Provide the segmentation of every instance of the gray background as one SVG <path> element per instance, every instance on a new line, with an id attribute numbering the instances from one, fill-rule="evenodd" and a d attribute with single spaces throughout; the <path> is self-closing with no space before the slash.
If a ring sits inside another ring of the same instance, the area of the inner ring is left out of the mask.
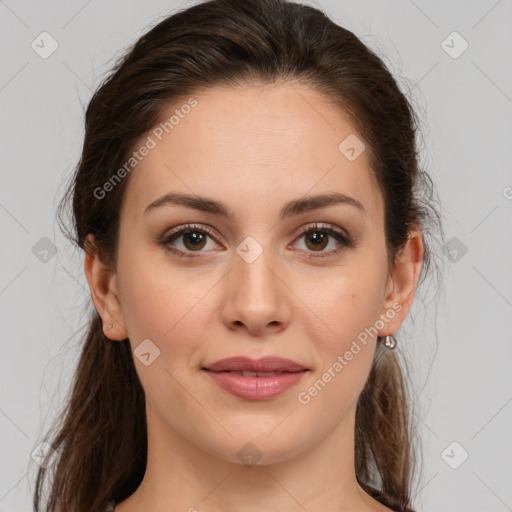
<path id="1" fill-rule="evenodd" d="M 412 315 L 424 321 L 407 321 L 397 339 L 410 364 L 424 453 L 421 477 L 416 486 L 414 504 L 421 511 L 501 512 L 512 509 L 512 376 L 510 370 L 512 358 L 512 173 L 511 169 L 512 125 L 512 1 L 345 1 L 323 0 L 317 4 L 382 56 L 419 112 L 422 125 L 422 163 L 432 175 L 439 189 L 448 249 L 435 248 L 436 256 L 444 268 L 441 292 L 416 303 Z M 85 326 L 84 306 L 90 302 L 82 269 L 83 257 L 63 238 L 54 222 L 56 202 L 63 190 L 62 183 L 78 160 L 83 134 L 83 109 L 114 57 L 164 15 L 194 2 L 162 1 L 0 1 L 0 54 L 1 164 L 0 214 L 1 238 L 0 300 L 2 344 L 0 402 L 0 512 L 32 511 L 31 496 L 36 464 L 30 457 L 60 407 L 73 373 L 80 342 L 79 328 Z M 44 60 L 30 45 L 45 30 L 59 44 L 55 52 Z"/>

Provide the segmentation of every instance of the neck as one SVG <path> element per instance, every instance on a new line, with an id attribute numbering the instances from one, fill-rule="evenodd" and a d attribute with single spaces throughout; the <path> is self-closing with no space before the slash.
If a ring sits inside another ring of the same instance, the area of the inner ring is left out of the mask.
<path id="1" fill-rule="evenodd" d="M 272 434 L 252 442 L 241 439 L 230 439 L 229 443 L 234 447 L 232 458 L 213 453 L 192 443 L 182 434 L 172 430 L 148 406 L 148 463 L 143 481 L 134 494 L 116 507 L 116 512 L 132 512 L 149 509 L 154 512 L 194 512 L 204 510 L 211 512 L 259 512 L 263 509 L 287 512 L 307 511 L 338 512 L 361 512 L 389 510 L 363 491 L 356 481 L 354 461 L 354 433 L 355 409 L 332 432 L 326 432 L 317 445 L 297 448 L 295 454 L 279 453 L 270 441 Z M 250 465 L 251 453 L 256 464 Z M 230 437 L 225 432 L 219 436 Z M 286 428 L 284 424 L 275 428 Z"/>

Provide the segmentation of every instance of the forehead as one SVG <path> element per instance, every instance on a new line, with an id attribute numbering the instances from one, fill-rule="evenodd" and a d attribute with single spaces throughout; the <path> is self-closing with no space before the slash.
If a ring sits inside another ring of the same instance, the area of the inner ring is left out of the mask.
<path id="1" fill-rule="evenodd" d="M 248 209 L 250 205 L 278 209 L 282 203 L 308 194 L 334 191 L 359 198 L 369 212 L 380 208 L 380 194 L 370 166 L 368 152 L 364 150 L 354 160 L 353 153 L 346 153 L 347 145 L 361 151 L 364 138 L 357 132 L 347 116 L 319 93 L 302 84 L 288 83 L 278 85 L 227 87 L 215 87 L 192 95 L 170 105 L 153 129 L 140 139 L 139 146 L 151 140 L 151 148 L 131 172 L 122 207 L 134 219 L 142 214 L 147 205 L 163 194 L 173 191 L 210 196 L 230 204 L 233 210 Z"/>

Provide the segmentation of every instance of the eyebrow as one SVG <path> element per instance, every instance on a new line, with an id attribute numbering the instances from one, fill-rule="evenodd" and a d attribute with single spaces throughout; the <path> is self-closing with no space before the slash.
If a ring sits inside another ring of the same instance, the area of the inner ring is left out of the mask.
<path id="1" fill-rule="evenodd" d="M 144 214 L 159 207 L 166 205 L 174 205 L 183 206 L 223 217 L 229 220 L 233 220 L 235 216 L 234 212 L 226 205 L 211 198 L 188 194 L 184 194 L 171 192 L 157 199 L 146 207 Z M 358 209 L 365 214 L 366 212 L 362 204 L 356 199 L 340 193 L 331 193 L 305 197 L 293 200 L 286 204 L 280 211 L 280 219 L 292 216 L 333 205 L 350 205 Z"/>

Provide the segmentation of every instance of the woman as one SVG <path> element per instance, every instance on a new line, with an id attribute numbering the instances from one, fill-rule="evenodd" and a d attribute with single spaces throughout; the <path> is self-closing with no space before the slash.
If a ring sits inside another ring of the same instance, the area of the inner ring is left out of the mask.
<path id="1" fill-rule="evenodd" d="M 414 452 L 406 389 L 392 337 L 404 322 L 431 258 L 424 234 L 438 218 L 429 198 L 420 197 L 421 181 L 429 178 L 417 168 L 414 113 L 384 64 L 360 40 L 316 9 L 281 0 L 212 0 L 190 7 L 163 20 L 138 41 L 93 96 L 87 109 L 84 151 L 59 213 L 71 199 L 75 232 L 69 235 L 85 253 L 84 269 L 95 305 L 66 412 L 56 435 L 48 442 L 59 455 L 48 467 L 54 472 L 45 511 L 274 511 L 411 511 Z M 34 499 L 36 510 L 41 510 L 42 485 L 48 470 L 40 469 Z"/>

